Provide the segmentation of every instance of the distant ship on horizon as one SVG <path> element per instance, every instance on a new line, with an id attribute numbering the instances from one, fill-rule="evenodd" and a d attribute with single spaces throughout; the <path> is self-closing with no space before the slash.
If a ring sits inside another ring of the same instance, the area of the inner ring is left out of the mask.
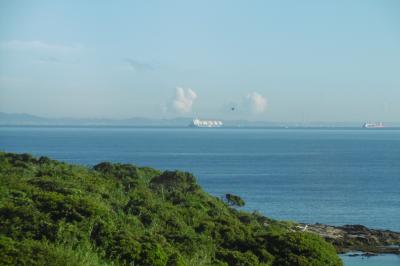
<path id="1" fill-rule="evenodd" d="M 385 128 L 384 124 L 382 123 L 384 122 L 379 122 L 371 123 L 367 122 L 363 124 L 362 128 Z"/>
<path id="2" fill-rule="evenodd" d="M 202 128 L 204 127 L 208 128 L 217 127 L 221 127 L 223 126 L 223 122 L 219 120 L 201 120 L 197 118 L 195 119 L 193 119 L 191 123 L 190 122 L 189 127 L 198 127 Z"/>

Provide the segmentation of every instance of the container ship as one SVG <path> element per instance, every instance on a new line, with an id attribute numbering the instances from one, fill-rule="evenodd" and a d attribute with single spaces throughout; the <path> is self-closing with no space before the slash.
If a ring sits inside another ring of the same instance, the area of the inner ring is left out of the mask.
<path id="1" fill-rule="evenodd" d="M 367 123 L 369 122 L 365 123 L 364 123 L 362 127 L 363 128 L 383 128 L 385 127 L 383 123 L 384 122 Z"/>
<path id="2" fill-rule="evenodd" d="M 197 127 L 201 128 L 205 127 L 206 128 L 221 127 L 223 126 L 223 122 L 219 120 L 202 120 L 195 118 L 197 119 L 193 119 L 191 123 L 190 122 L 189 127 Z"/>

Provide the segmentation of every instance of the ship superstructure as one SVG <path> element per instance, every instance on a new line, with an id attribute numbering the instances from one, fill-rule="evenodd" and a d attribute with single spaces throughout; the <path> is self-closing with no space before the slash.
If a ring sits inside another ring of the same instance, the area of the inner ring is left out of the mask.
<path id="1" fill-rule="evenodd" d="M 223 122 L 219 120 L 201 120 L 197 118 L 195 119 L 193 119 L 191 123 L 188 125 L 191 127 L 209 127 L 207 128 L 216 127 L 221 127 L 223 126 Z"/>
<path id="2" fill-rule="evenodd" d="M 383 128 L 385 127 L 383 123 L 384 122 L 376 122 L 372 123 L 366 122 L 368 123 L 364 123 L 362 127 L 365 128 Z"/>

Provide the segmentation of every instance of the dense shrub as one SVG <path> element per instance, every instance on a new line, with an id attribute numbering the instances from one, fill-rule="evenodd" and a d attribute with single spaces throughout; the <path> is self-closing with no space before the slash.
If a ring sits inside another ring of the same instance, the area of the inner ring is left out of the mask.
<path id="1" fill-rule="evenodd" d="M 8 237 L 0 236 L 0 265 L 18 265 L 35 266 L 33 265 L 41 266 L 46 265 L 69 266 L 79 266 L 83 265 L 87 266 L 104 265 L 107 263 L 101 261 L 97 254 L 89 248 L 82 247 L 73 249 L 73 248 L 67 246 L 57 245 L 44 241 L 37 241 L 28 239 L 21 241 L 15 241 Z"/>
<path id="2" fill-rule="evenodd" d="M 226 261 L 230 266 L 250 266 L 259 265 L 259 263 L 258 259 L 252 252 L 248 251 L 243 253 L 235 250 L 220 250 L 217 254 L 217 258 L 222 261 Z"/>
<path id="3" fill-rule="evenodd" d="M 290 232 L 279 235 L 268 236 L 268 245 L 272 253 L 276 258 L 275 265 L 295 266 L 320 265 L 340 265 L 341 261 L 335 254 L 333 246 L 321 240 L 318 236 L 310 233 L 298 232 Z"/>
<path id="4" fill-rule="evenodd" d="M 151 168 L 124 164 L 100 163 L 92 169 L 80 166 L 74 166 L 52 160 L 46 157 L 35 158 L 27 154 L 0 153 L 0 265 L 134 265 L 138 266 L 157 265 L 179 266 L 190 265 L 342 265 L 333 247 L 315 235 L 290 232 L 291 224 L 272 220 L 257 213 L 247 213 L 230 207 L 239 207 L 244 205 L 244 201 L 238 196 L 227 194 L 225 202 L 204 192 L 198 185 L 193 174 L 177 171 L 166 171 L 162 173 Z"/>
<path id="5" fill-rule="evenodd" d="M 226 194 L 225 196 L 227 201 L 229 205 L 234 206 L 241 207 L 245 205 L 245 203 L 243 199 L 236 195 L 230 194 Z"/>

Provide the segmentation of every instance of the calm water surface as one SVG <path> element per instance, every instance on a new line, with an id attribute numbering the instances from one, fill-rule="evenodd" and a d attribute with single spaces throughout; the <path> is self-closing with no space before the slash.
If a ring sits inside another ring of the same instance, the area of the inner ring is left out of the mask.
<path id="1" fill-rule="evenodd" d="M 341 256 L 341 257 L 343 261 L 346 266 L 399 266 L 400 264 L 400 256 L 394 255 L 377 255 L 379 256 L 367 257 L 357 257 Z"/>
<path id="2" fill-rule="evenodd" d="M 205 190 L 212 194 L 219 196 L 229 192 L 239 195 L 246 200 L 246 210 L 257 210 L 266 215 L 278 219 L 287 219 L 310 223 L 320 222 L 334 225 L 349 224 L 361 224 L 371 227 L 388 229 L 400 231 L 400 130 L 361 130 L 357 129 L 333 130 L 303 129 L 204 129 L 174 128 L 167 129 L 155 128 L 41 128 L 1 127 L 0 132 L 0 150 L 12 152 L 28 152 L 37 155 L 45 155 L 55 159 L 73 163 L 93 165 L 102 161 L 126 162 L 163 169 L 183 169 L 194 173 Z M 367 259 L 344 257 L 345 262 L 349 265 L 400 265 L 398 256 L 381 256 Z M 376 259 L 382 262 L 374 264 Z"/>

